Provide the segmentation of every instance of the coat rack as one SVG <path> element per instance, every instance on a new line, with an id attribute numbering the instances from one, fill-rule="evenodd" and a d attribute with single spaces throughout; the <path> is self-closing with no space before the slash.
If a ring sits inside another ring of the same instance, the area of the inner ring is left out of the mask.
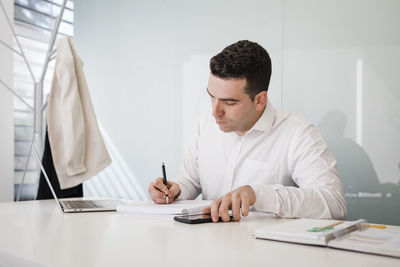
<path id="1" fill-rule="evenodd" d="M 43 83 L 47 70 L 49 62 L 55 58 L 56 49 L 53 49 L 66 4 L 67 0 L 64 0 L 61 6 L 60 12 L 56 20 L 53 28 L 51 34 L 46 55 L 45 61 L 42 67 L 41 74 L 39 80 L 36 80 L 34 76 L 31 68 L 18 39 L 13 26 L 6 11 L 2 0 L 0 0 L 0 5 L 15 40 L 18 47 L 18 50 L 9 45 L 0 39 L 0 43 L 13 52 L 23 58 L 29 72 L 31 78 L 34 84 L 34 101 L 32 106 L 16 93 L 10 85 L 0 79 L 0 83 L 22 102 L 29 107 L 29 109 L 33 111 L 33 132 L 29 147 L 28 157 L 25 165 L 22 179 L 17 194 L 16 201 L 19 201 L 31 155 L 33 149 L 37 151 L 35 144 L 36 140 L 39 144 L 39 148 L 43 148 L 43 141 L 44 137 L 43 132 L 43 117 L 44 111 L 47 105 L 47 99 L 43 104 Z M 38 154 L 42 155 L 42 149 L 40 149 Z M 41 157 L 38 162 L 41 166 Z"/>

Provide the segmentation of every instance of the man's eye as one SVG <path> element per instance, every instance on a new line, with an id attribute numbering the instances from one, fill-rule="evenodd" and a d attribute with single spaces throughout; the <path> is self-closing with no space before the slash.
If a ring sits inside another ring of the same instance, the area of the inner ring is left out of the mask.
<path id="1" fill-rule="evenodd" d="M 226 103 L 225 101 L 225 104 L 231 106 L 236 104 L 236 102 L 231 102 L 227 101 Z"/>

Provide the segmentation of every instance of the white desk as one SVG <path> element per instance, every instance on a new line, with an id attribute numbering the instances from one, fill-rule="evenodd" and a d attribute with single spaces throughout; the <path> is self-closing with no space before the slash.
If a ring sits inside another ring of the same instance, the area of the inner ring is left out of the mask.
<path id="1" fill-rule="evenodd" d="M 363 266 L 400 266 L 400 259 L 311 246 L 253 239 L 249 237 L 255 228 L 285 220 L 270 217 L 263 214 L 253 214 L 239 222 L 211 224 L 188 225 L 157 217 L 122 214 L 114 212 L 96 213 L 62 214 L 53 200 L 12 203 L 0 203 L 0 251 L 5 251 L 50 266 L 86 267 L 95 266 L 117 267 L 122 266 L 199 266 L 203 267 L 207 266 L 297 266 Z"/>

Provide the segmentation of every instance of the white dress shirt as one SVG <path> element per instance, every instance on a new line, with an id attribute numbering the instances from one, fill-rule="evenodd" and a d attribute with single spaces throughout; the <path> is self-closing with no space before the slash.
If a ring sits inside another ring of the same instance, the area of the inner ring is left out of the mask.
<path id="1" fill-rule="evenodd" d="M 181 187 L 180 199 L 194 199 L 201 193 L 204 200 L 213 200 L 243 185 L 250 185 L 256 192 L 256 201 L 253 206 L 257 210 L 270 212 L 282 217 L 295 218 L 303 217 L 316 218 L 329 218 L 344 219 L 347 214 L 343 190 L 336 167 L 336 161 L 316 127 L 299 116 L 275 110 L 269 101 L 263 114 L 250 130 L 241 137 L 234 132 L 224 133 L 219 128 L 211 114 L 202 117 L 199 124 L 194 141 L 186 153 L 183 165 L 174 181 Z"/>

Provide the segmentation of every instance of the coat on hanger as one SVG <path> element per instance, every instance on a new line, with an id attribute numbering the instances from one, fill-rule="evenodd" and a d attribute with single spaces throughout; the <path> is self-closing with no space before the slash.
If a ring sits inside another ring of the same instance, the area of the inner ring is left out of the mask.
<path id="1" fill-rule="evenodd" d="M 57 48 L 57 54 L 53 79 L 48 102 L 48 114 L 47 118 L 48 128 L 48 135 L 55 168 L 57 174 L 61 189 L 73 187 L 83 182 L 97 174 L 111 163 L 111 159 L 105 146 L 104 141 L 100 132 L 84 74 L 82 66 L 82 62 L 78 56 L 70 38 L 64 38 L 59 41 Z"/>

